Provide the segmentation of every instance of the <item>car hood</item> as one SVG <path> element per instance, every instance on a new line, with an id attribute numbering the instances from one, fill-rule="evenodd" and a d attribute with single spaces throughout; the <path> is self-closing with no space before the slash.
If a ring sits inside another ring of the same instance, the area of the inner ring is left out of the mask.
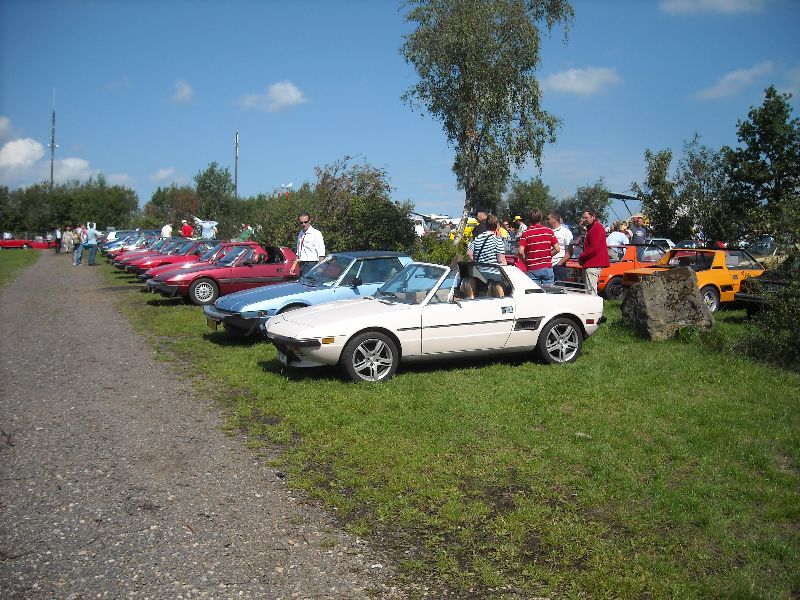
<path id="1" fill-rule="evenodd" d="M 285 283 L 249 289 L 224 296 L 215 303 L 218 309 L 234 312 L 241 312 L 247 310 L 260 310 L 264 308 L 263 304 L 271 305 L 274 300 L 291 296 L 312 294 L 316 291 L 328 291 L 332 289 L 305 285 L 299 282 Z"/>
<path id="2" fill-rule="evenodd" d="M 345 300 L 308 307 L 280 314 L 269 320 L 266 332 L 289 337 L 304 337 L 349 335 L 366 327 L 386 325 L 391 322 L 393 328 L 405 326 L 400 322 L 407 318 L 409 326 L 419 326 L 420 305 L 382 302 L 371 297 L 363 299 Z"/>

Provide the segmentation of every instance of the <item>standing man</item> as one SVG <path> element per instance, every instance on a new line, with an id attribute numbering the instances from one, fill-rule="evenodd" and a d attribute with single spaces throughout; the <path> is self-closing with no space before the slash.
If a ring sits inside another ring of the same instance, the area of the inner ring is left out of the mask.
<path id="1" fill-rule="evenodd" d="M 633 244 L 646 244 L 647 232 L 643 222 L 643 216 L 639 213 L 632 215 L 631 219 L 632 223 L 629 228 L 632 235 L 630 243 Z"/>
<path id="2" fill-rule="evenodd" d="M 560 249 L 558 241 L 551 229 L 541 224 L 543 214 L 536 208 L 531 214 L 531 224 L 521 236 L 519 244 L 518 253 L 525 262 L 529 278 L 540 285 L 553 285 L 554 277 L 552 257 L 559 253 Z"/>
<path id="3" fill-rule="evenodd" d="M 195 216 L 194 219 L 195 223 L 200 227 L 201 231 L 201 239 L 213 239 L 216 234 L 216 227 L 219 223 L 215 221 L 210 221 L 202 220 Z"/>
<path id="4" fill-rule="evenodd" d="M 469 243 L 467 253 L 471 261 L 485 263 L 506 265 L 505 250 L 505 245 L 501 237 L 497 235 L 498 221 L 495 216 L 489 216 L 486 220 L 486 224 L 487 230 L 476 237 Z"/>
<path id="5" fill-rule="evenodd" d="M 161 233 L 161 237 L 171 237 L 172 235 L 172 227 L 171 222 L 167 222 L 162 228 Z"/>
<path id="6" fill-rule="evenodd" d="M 193 227 L 188 224 L 187 220 L 183 219 L 181 227 L 181 235 L 186 238 L 191 238 L 194 233 Z"/>
<path id="7" fill-rule="evenodd" d="M 57 227 L 54 231 L 53 237 L 54 237 L 56 243 L 55 250 L 57 254 L 60 253 L 62 241 L 62 233 L 60 227 Z"/>
<path id="8" fill-rule="evenodd" d="M 88 252 L 88 266 L 94 266 L 98 243 L 101 236 L 100 232 L 96 230 L 96 223 L 92 222 L 93 223 L 87 223 L 86 237 L 86 241 Z"/>
<path id="9" fill-rule="evenodd" d="M 303 276 L 314 266 L 325 258 L 325 248 L 323 236 L 320 231 L 311 226 L 311 221 L 309 213 L 303 212 L 298 217 L 301 228 L 297 238 L 297 258 L 290 269 L 290 275 L 297 274 L 299 264 L 299 275 Z"/>
<path id="10" fill-rule="evenodd" d="M 586 209 L 582 212 L 581 222 L 586 228 L 583 250 L 578 258 L 579 263 L 583 269 L 584 284 L 592 295 L 597 295 L 597 285 L 600 272 L 603 267 L 609 267 L 609 260 L 604 226 L 597 220 L 597 215 L 595 211 Z"/>
<path id="11" fill-rule="evenodd" d="M 555 282 L 566 281 L 567 273 L 566 263 L 569 258 L 566 251 L 573 239 L 572 231 L 563 224 L 563 218 L 561 214 L 557 212 L 551 212 L 548 217 L 548 223 L 551 228 L 558 242 L 559 250 L 552 258 L 552 262 Z"/>
<path id="12" fill-rule="evenodd" d="M 476 208 L 476 219 L 479 223 L 473 229 L 471 233 L 473 239 L 487 230 L 486 222 L 488 217 L 488 209 L 484 207 L 480 206 Z"/>

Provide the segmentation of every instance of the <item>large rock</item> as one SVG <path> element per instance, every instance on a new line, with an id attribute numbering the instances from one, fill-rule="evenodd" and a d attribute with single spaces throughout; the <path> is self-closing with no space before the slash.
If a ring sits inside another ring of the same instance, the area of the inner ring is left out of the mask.
<path id="1" fill-rule="evenodd" d="M 642 336 L 648 339 L 659 341 L 673 337 L 681 329 L 688 326 L 694 326 L 707 330 L 713 328 L 714 318 L 700 296 L 695 272 L 687 267 L 678 267 L 659 272 L 635 284 L 628 289 L 621 307 L 624 323 L 632 327 Z"/>

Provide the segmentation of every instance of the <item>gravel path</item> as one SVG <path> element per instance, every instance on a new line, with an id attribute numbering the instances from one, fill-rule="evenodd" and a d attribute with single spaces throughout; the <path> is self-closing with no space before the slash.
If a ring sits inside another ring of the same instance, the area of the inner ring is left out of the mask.
<path id="1" fill-rule="evenodd" d="M 395 573 L 385 558 L 362 541 L 341 531 L 327 514 L 294 495 L 239 438 L 223 435 L 213 400 L 196 398 L 189 384 L 179 381 L 112 306 L 116 288 L 104 288 L 99 271 L 86 266 L 72 267 L 68 257 L 47 252 L 0 293 L 0 598 L 313 598 L 317 599 L 400 598 L 405 594 L 391 585 Z"/>

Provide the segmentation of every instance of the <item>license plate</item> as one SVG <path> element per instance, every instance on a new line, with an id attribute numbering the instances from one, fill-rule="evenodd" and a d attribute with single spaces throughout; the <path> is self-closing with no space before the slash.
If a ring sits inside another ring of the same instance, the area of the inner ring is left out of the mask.
<path id="1" fill-rule="evenodd" d="M 277 354 L 278 361 L 285 365 L 288 365 L 288 357 L 285 353 L 278 351 Z"/>
<path id="2" fill-rule="evenodd" d="M 218 323 L 214 320 L 210 318 L 207 317 L 207 326 L 211 329 L 215 331 L 217 330 Z"/>

